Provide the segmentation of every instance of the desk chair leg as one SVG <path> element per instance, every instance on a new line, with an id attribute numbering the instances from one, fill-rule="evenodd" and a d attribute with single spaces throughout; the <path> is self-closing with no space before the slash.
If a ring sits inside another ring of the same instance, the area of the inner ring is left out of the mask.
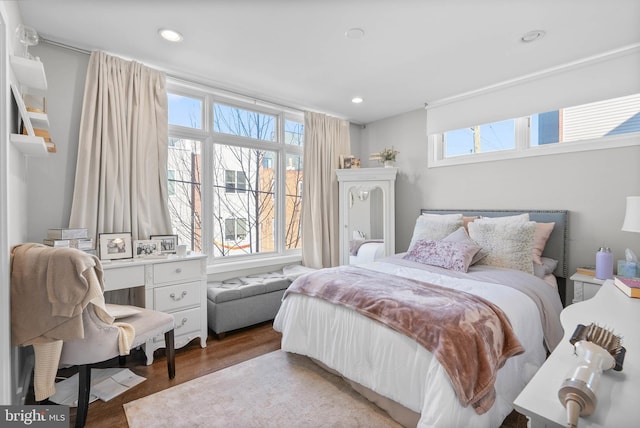
<path id="1" fill-rule="evenodd" d="M 175 379 L 175 359 L 174 336 L 174 331 L 173 329 L 165 333 L 165 342 L 167 359 L 167 363 L 169 379 Z"/>
<path id="2" fill-rule="evenodd" d="M 79 379 L 78 402 L 75 425 L 76 428 L 83 428 L 85 425 L 88 411 L 91 380 L 91 369 L 89 364 L 79 366 Z"/>

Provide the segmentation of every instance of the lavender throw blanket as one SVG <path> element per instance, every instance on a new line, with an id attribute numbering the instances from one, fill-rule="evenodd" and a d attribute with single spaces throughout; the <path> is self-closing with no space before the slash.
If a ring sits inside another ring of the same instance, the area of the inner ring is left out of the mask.
<path id="1" fill-rule="evenodd" d="M 358 312 L 414 339 L 434 355 L 448 374 L 460 403 L 465 407 L 471 404 L 477 414 L 484 414 L 495 402 L 494 382 L 498 371 L 508 358 L 524 351 L 504 313 L 492 303 L 471 294 L 431 284 L 351 266 L 341 266 L 336 268 L 323 269 L 300 277 L 292 283 L 286 293 L 296 293 L 319 298 L 354 309 Z"/>

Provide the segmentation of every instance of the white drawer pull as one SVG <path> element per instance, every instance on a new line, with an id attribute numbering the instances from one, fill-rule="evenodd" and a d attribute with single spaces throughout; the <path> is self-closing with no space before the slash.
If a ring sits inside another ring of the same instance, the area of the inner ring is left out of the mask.
<path id="1" fill-rule="evenodd" d="M 183 318 L 180 324 L 174 327 L 177 329 L 180 328 L 186 324 L 188 320 L 186 317 L 184 318 Z"/>
<path id="2" fill-rule="evenodd" d="M 181 273 L 182 271 L 182 269 L 180 268 L 178 268 L 174 271 L 177 273 Z"/>
<path id="3" fill-rule="evenodd" d="M 171 299 L 175 301 L 179 301 L 183 299 L 187 294 L 187 291 L 185 290 L 186 291 L 182 291 L 181 295 L 178 297 L 176 297 L 175 293 L 171 293 L 170 295 Z"/>

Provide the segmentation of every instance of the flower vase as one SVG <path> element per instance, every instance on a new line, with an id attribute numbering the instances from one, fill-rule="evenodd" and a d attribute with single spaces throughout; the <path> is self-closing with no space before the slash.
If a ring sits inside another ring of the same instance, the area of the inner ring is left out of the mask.
<path id="1" fill-rule="evenodd" d="M 394 167 L 395 163 L 395 161 L 389 160 L 385 160 L 384 162 L 384 166 L 385 168 L 389 168 Z"/>

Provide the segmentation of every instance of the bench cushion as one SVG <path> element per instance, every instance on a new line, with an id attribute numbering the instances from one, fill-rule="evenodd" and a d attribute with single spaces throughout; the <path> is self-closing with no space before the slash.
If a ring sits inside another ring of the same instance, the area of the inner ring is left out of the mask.
<path id="1" fill-rule="evenodd" d="M 220 303 L 273 292 L 286 289 L 290 285 L 291 281 L 280 272 L 268 273 L 236 278 L 220 282 L 208 282 L 207 299 L 215 303 Z"/>

